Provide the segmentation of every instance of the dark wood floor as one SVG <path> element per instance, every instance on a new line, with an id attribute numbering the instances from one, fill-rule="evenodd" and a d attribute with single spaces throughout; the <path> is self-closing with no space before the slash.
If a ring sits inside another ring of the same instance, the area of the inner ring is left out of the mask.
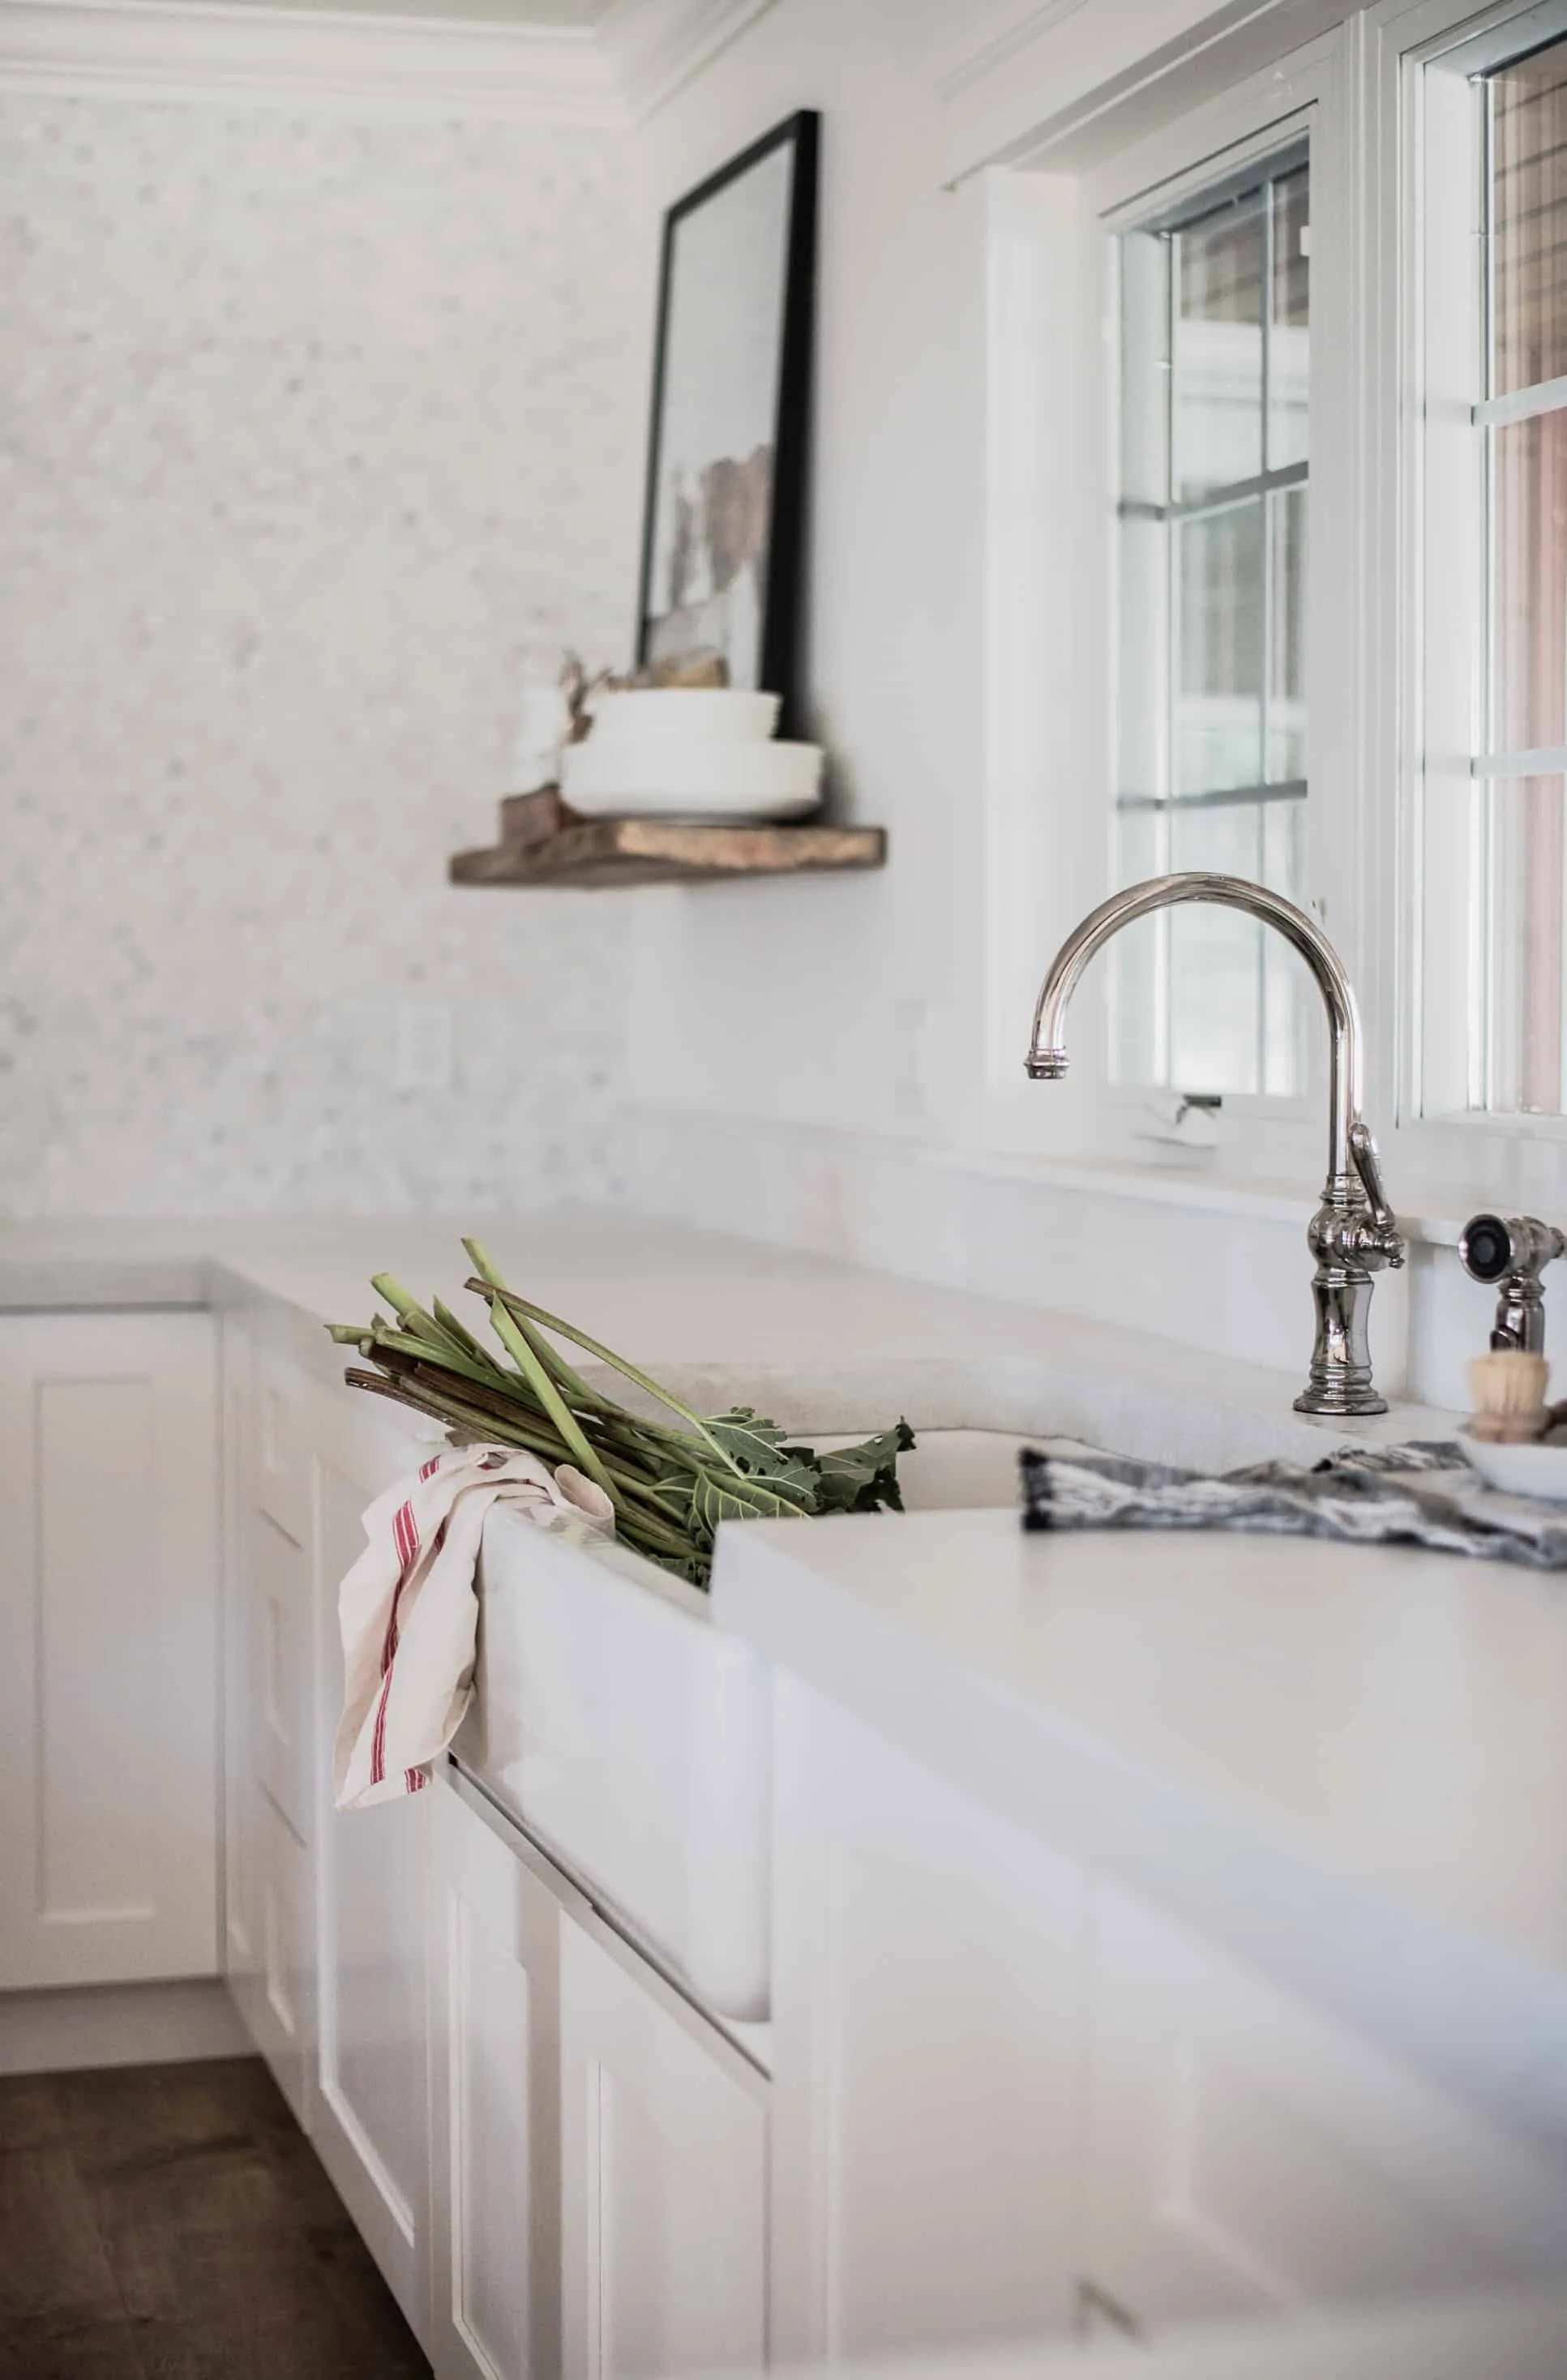
<path id="1" fill-rule="evenodd" d="M 6 2380 L 428 2380 L 428 2366 L 314 2155 L 259 2059 L 230 2060 L 0 2080 L 0 2374 Z"/>

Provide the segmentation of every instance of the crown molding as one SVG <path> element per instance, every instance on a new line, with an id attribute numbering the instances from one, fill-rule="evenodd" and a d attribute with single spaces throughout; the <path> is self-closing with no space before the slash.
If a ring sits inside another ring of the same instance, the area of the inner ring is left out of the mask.
<path id="1" fill-rule="evenodd" d="M 987 25 L 983 10 L 966 10 L 961 21 L 940 19 L 943 40 L 936 60 L 935 85 L 941 101 L 951 103 L 971 88 L 1005 70 L 1063 21 L 1088 4 L 1088 0 L 1039 0 L 1021 13 L 1009 10 L 1007 20 L 994 30 Z"/>
<path id="2" fill-rule="evenodd" d="M 631 120 L 642 121 L 675 94 L 773 4 L 773 0 L 612 0 L 597 28 L 597 35 L 614 60 L 617 78 Z"/>
<path id="3" fill-rule="evenodd" d="M 1237 75 L 1260 70 L 1368 4 L 1370 0 L 1037 0 L 1023 11 L 983 8 L 968 20 L 977 38 L 948 42 L 934 77 L 947 123 L 946 180 L 953 185 L 988 165 L 1058 166 L 1066 171 L 1091 161 L 1104 140 L 1132 136 L 1207 73 Z"/>
<path id="4" fill-rule="evenodd" d="M 0 87 L 65 94 L 245 100 L 431 115 L 457 113 L 526 121 L 621 128 L 649 116 L 771 5 L 773 0 L 615 0 L 596 27 L 554 27 L 451 17 L 380 16 L 346 10 L 240 5 L 240 0 L 0 0 Z"/>

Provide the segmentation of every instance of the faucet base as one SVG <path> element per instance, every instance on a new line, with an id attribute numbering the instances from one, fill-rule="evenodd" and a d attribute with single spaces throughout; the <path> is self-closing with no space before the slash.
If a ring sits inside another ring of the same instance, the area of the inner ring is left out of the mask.
<path id="1" fill-rule="evenodd" d="M 1294 1401 L 1294 1410 L 1304 1414 L 1341 1417 L 1373 1416 L 1389 1411 L 1388 1401 L 1369 1384 L 1353 1386 L 1335 1379 L 1321 1382 L 1314 1381 Z"/>
<path id="2" fill-rule="evenodd" d="M 1357 1183 L 1349 1175 L 1330 1175 L 1325 1184 L 1322 1202 L 1307 1232 L 1308 1245 L 1317 1261 L 1311 1287 L 1317 1325 L 1306 1388 L 1294 1402 L 1297 1412 L 1337 1417 L 1370 1416 L 1387 1412 L 1387 1400 L 1375 1389 L 1367 1327 L 1375 1269 L 1403 1263 L 1403 1247 L 1389 1215 L 1380 1222 L 1366 1207 Z"/>

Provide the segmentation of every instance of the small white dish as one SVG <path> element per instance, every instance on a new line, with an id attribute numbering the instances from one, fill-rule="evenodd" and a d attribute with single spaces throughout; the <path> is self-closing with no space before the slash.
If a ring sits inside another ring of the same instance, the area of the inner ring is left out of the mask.
<path id="1" fill-rule="evenodd" d="M 564 759 L 561 791 L 569 807 L 585 816 L 648 816 L 714 821 L 775 820 L 803 816 L 819 806 L 824 754 L 819 747 L 799 743 L 732 744 L 650 737 L 644 742 L 600 740 L 596 731 L 586 742 L 567 747 Z"/>
<path id="2" fill-rule="evenodd" d="M 1504 1493 L 1556 1502 L 1567 1502 L 1567 1446 L 1549 1446 L 1539 1442 L 1502 1443 L 1477 1439 L 1461 1427 L 1457 1439 L 1467 1460 L 1489 1485 Z"/>
<path id="3" fill-rule="evenodd" d="M 678 688 L 629 688 L 606 691 L 592 701 L 593 741 L 649 743 L 670 736 L 722 745 L 767 743 L 775 734 L 782 699 L 774 694 L 730 689 Z"/>

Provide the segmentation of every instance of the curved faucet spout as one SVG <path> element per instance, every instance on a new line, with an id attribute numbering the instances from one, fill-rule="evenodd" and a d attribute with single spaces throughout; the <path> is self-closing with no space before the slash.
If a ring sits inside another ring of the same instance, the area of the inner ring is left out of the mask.
<path id="1" fill-rule="evenodd" d="M 1372 1382 L 1367 1331 L 1367 1308 L 1375 1269 L 1403 1264 L 1403 1245 L 1386 1198 L 1374 1142 L 1362 1116 L 1362 1032 L 1354 991 L 1340 957 L 1317 923 L 1303 910 L 1259 884 L 1218 873 L 1186 872 L 1147 880 L 1112 895 L 1081 921 L 1058 952 L 1040 990 L 1026 1066 L 1032 1079 L 1060 1080 L 1068 1070 L 1063 1021 L 1074 991 L 1088 962 L 1126 924 L 1160 909 L 1189 902 L 1208 902 L 1238 909 L 1279 931 L 1304 958 L 1322 995 L 1330 1033 L 1329 1166 L 1320 1205 L 1307 1233 L 1316 1266 L 1317 1335 L 1307 1388 L 1296 1402 L 1298 1410 L 1330 1415 L 1372 1414 L 1387 1409 Z"/>
<path id="2" fill-rule="evenodd" d="M 1033 1079 L 1063 1079 L 1069 1068 L 1063 1036 L 1065 1012 L 1088 961 L 1126 924 L 1164 907 L 1195 901 L 1235 907 L 1277 929 L 1304 957 L 1323 997 L 1330 1028 L 1330 1115 L 1329 1175 L 1351 1178 L 1357 1170 L 1351 1130 L 1360 1112 L 1362 1095 L 1361 1026 L 1354 990 L 1340 957 L 1320 929 L 1306 912 L 1261 885 L 1223 874 L 1193 871 L 1148 880 L 1112 895 L 1081 920 L 1057 953 L 1039 993 L 1026 1070 Z"/>

